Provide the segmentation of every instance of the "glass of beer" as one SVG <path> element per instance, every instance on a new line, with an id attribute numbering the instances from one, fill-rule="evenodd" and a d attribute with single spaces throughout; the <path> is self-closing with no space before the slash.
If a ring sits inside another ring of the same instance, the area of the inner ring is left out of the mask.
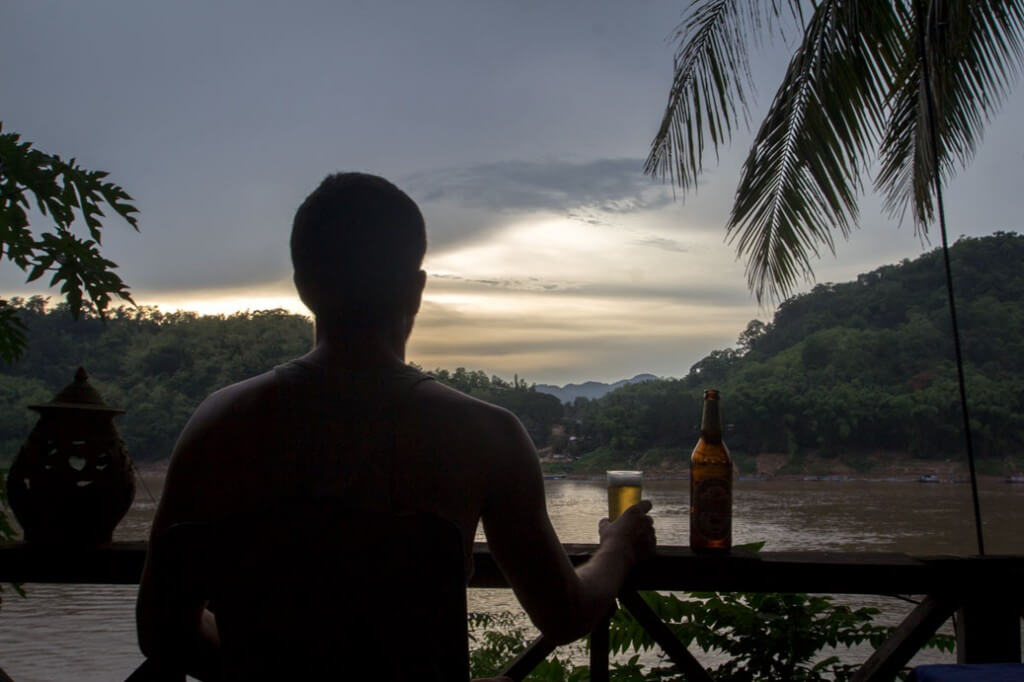
<path id="1" fill-rule="evenodd" d="M 642 471 L 607 471 L 607 484 L 609 508 L 609 520 L 614 521 L 627 509 L 641 501 L 642 481 Z"/>

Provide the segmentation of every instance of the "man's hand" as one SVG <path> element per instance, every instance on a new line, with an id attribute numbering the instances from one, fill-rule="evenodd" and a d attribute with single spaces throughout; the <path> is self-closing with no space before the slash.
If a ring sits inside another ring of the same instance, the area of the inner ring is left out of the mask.
<path id="1" fill-rule="evenodd" d="M 605 518 L 599 522 L 600 546 L 612 551 L 623 552 L 631 565 L 653 555 L 656 544 L 656 536 L 652 519 L 648 514 L 652 507 L 652 503 L 646 499 L 624 511 L 619 518 L 612 522 Z"/>

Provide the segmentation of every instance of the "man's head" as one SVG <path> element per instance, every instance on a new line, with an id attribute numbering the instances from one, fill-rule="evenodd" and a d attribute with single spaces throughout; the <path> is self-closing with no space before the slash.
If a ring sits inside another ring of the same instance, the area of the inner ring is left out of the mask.
<path id="1" fill-rule="evenodd" d="M 301 299 L 320 320 L 376 326 L 386 325 L 415 314 L 423 284 L 420 268 L 427 247 L 424 220 L 415 202 L 405 193 L 383 178 L 363 173 L 339 173 L 328 176 L 298 209 L 294 219 L 290 243 L 295 283 Z"/>

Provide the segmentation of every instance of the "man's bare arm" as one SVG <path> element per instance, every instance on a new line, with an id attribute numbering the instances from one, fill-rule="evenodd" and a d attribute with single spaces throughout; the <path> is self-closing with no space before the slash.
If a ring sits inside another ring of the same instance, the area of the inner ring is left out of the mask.
<path id="1" fill-rule="evenodd" d="M 613 523 L 602 522 L 600 547 L 591 560 L 577 569 L 573 568 L 552 526 L 546 511 L 542 473 L 531 441 L 519 422 L 510 416 L 502 426 L 498 444 L 495 473 L 483 512 L 483 523 L 491 551 L 535 625 L 546 635 L 561 643 L 572 641 L 591 631 L 609 611 L 615 598 L 633 565 L 653 551 L 655 541 L 648 501 L 637 505 Z"/>
<path id="2" fill-rule="evenodd" d="M 189 562 L 203 562 L 205 557 L 173 555 L 164 551 L 167 530 L 178 522 L 209 520 L 209 496 L 203 494 L 205 469 L 209 468 L 210 433 L 217 431 L 216 400 L 213 405 L 205 404 L 200 407 L 183 430 L 172 454 L 163 492 L 151 530 L 150 543 L 140 585 L 136 608 L 137 630 L 140 648 L 147 657 L 158 663 L 165 662 L 175 668 L 186 668 L 190 675 L 202 680 L 215 680 L 219 678 L 219 637 L 214 616 L 206 607 L 206 601 L 182 590 L 180 571 L 175 567 Z"/>

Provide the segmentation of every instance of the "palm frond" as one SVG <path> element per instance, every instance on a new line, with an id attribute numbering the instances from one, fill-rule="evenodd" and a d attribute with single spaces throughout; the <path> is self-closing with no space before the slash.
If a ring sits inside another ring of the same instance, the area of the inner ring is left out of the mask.
<path id="1" fill-rule="evenodd" d="M 833 230 L 847 237 L 857 218 L 857 198 L 861 188 L 860 175 L 867 164 L 883 124 L 884 103 L 897 59 L 899 21 L 890 3 L 851 3 L 838 0 L 820 1 L 805 28 L 803 42 L 797 50 L 745 162 L 727 230 L 729 240 L 736 243 L 738 255 L 747 260 L 748 283 L 758 300 L 784 298 L 800 280 L 812 277 L 810 256 L 819 256 L 822 244 L 834 252 Z"/>
<path id="2" fill-rule="evenodd" d="M 874 186 L 884 195 L 886 211 L 902 220 L 910 209 L 917 232 L 924 233 L 934 218 L 933 186 L 936 172 L 946 179 L 970 162 L 981 140 L 983 130 L 1004 100 L 1024 64 L 1024 3 L 1020 0 L 935 0 L 913 3 L 901 16 L 904 27 L 903 64 L 892 85 L 889 120 L 879 152 L 881 164 Z M 933 158 L 928 141 L 930 133 L 924 91 L 924 77 L 929 73 L 936 109 L 935 128 L 938 158 Z M 914 10 L 927 13 L 918 17 Z"/>
<path id="3" fill-rule="evenodd" d="M 674 59 L 673 79 L 667 105 L 644 167 L 645 173 L 669 179 L 683 190 L 694 187 L 703 167 L 706 139 L 717 154 L 720 145 L 728 142 L 740 121 L 748 122 L 748 89 L 753 88 L 747 44 L 751 34 L 770 25 L 772 18 L 782 14 L 782 0 L 767 3 L 762 0 L 693 0 L 674 37 L 680 44 Z M 801 3 L 797 0 L 789 0 L 790 11 L 798 17 Z"/>

